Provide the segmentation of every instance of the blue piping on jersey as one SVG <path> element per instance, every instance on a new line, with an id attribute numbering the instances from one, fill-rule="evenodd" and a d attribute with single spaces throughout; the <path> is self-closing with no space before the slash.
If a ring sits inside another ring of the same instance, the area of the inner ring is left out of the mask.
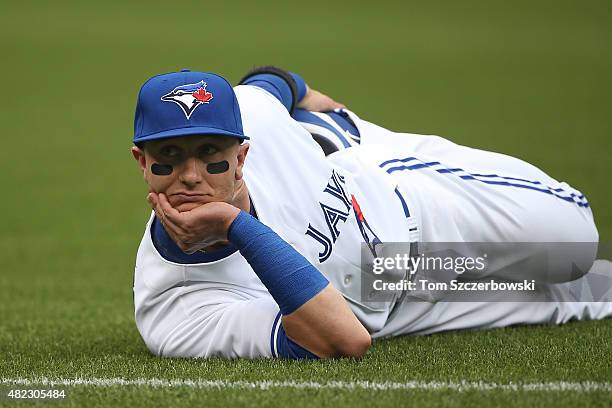
<path id="1" fill-rule="evenodd" d="M 378 166 L 382 168 L 387 165 L 393 163 L 400 162 L 405 163 L 414 160 L 419 160 L 415 157 L 406 157 L 408 158 L 398 159 L 391 159 L 383 162 Z"/>
<path id="2" fill-rule="evenodd" d="M 390 174 L 396 171 L 407 170 L 414 170 L 432 166 L 440 164 L 439 162 L 429 162 L 427 163 L 420 163 L 408 166 L 398 166 L 387 169 L 386 171 Z"/>
<path id="3" fill-rule="evenodd" d="M 588 208 L 589 204 L 582 192 L 580 195 L 566 191 L 562 188 L 558 188 L 554 189 L 538 181 L 534 181 L 513 177 L 506 177 L 493 174 L 472 174 L 460 168 L 433 169 L 441 174 L 445 174 L 459 172 L 463 172 L 467 175 L 458 175 L 462 180 L 475 180 L 486 184 L 507 186 L 512 187 L 528 189 L 545 193 L 566 201 L 574 203 L 580 207 Z M 390 174 L 396 171 L 410 170 L 414 170 L 431 167 L 438 165 L 443 165 L 439 162 L 423 162 L 407 166 L 405 165 L 391 167 L 384 170 Z M 379 166 L 381 168 L 392 163 L 407 163 L 416 160 L 420 160 L 415 157 L 409 157 L 401 159 L 393 159 L 382 162 Z M 541 186 L 541 188 L 535 186 L 519 184 L 503 181 L 483 180 L 476 177 L 495 177 L 507 180 L 521 181 L 526 183 L 530 183 Z M 567 192 L 569 196 L 560 195 L 559 192 Z M 574 198 L 585 201 L 584 203 L 579 201 L 574 200 Z"/>
<path id="4" fill-rule="evenodd" d="M 545 186 L 542 182 L 538 181 L 524 179 L 515 177 L 501 176 L 494 174 L 489 174 L 467 173 L 475 177 L 479 177 L 490 178 L 495 177 L 507 180 L 511 180 L 524 182 L 542 186 L 546 187 L 551 190 L 557 192 L 561 192 L 566 191 L 562 188 L 558 188 L 554 189 L 550 187 Z M 400 162 L 405 163 L 414 160 L 420 160 L 415 157 L 409 157 L 402 159 L 394 159 L 388 160 L 380 164 L 379 166 L 382 167 L 395 162 Z M 465 171 L 460 168 L 445 168 L 443 169 L 436 169 L 440 173 L 449 173 L 454 172 Z M 422 167 L 408 167 L 406 168 L 399 168 L 396 170 L 402 170 L 407 169 L 411 170 Z M 579 196 L 572 193 L 571 195 L 581 199 L 585 197 L 583 194 L 579 195 Z M 426 165 L 431 165 L 440 164 L 439 162 L 430 162 Z M 386 171 L 390 173 L 389 169 Z"/>
<path id="5" fill-rule="evenodd" d="M 293 119 L 299 122 L 303 122 L 309 124 L 323 127 L 332 132 L 341 142 L 345 148 L 351 147 L 351 145 L 345 137 L 335 128 L 331 125 L 312 113 L 308 111 L 301 109 L 295 109 L 292 115 Z"/>
<path id="6" fill-rule="evenodd" d="M 276 329 L 278 324 L 283 324 L 279 321 L 282 315 L 281 312 L 278 312 L 273 323 L 271 333 L 270 344 L 272 356 L 276 358 L 278 355 L 276 352 L 275 335 Z"/>
<path id="7" fill-rule="evenodd" d="M 329 111 L 324 113 L 333 120 L 339 127 L 348 132 L 355 137 L 360 137 L 359 131 L 356 127 L 352 122 L 348 116 L 343 116 L 348 114 L 339 111 Z"/>
<path id="8" fill-rule="evenodd" d="M 566 191 L 562 188 L 559 188 L 553 189 L 544 185 L 544 184 L 538 181 L 532 181 L 519 178 L 511 177 L 504 177 L 498 176 L 494 174 L 472 174 L 473 176 L 480 177 L 496 177 L 508 180 L 512 180 L 526 182 L 546 187 L 553 191 L 557 192 L 561 192 Z M 574 196 L 581 199 L 585 198 L 584 194 L 578 195 L 571 193 L 570 195 Z"/>
<path id="9" fill-rule="evenodd" d="M 398 197 L 402 205 L 405 216 L 408 218 L 410 217 L 410 213 L 407 205 L 403 197 L 399 191 L 399 190 L 396 186 L 395 193 Z"/>

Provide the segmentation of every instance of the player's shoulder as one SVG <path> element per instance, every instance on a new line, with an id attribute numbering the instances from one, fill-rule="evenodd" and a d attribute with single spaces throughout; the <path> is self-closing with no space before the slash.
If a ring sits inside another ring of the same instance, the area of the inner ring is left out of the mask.
<path id="1" fill-rule="evenodd" d="M 265 90 L 256 86 L 248 85 L 237 85 L 234 89 L 241 111 L 241 115 L 250 115 L 254 113 L 258 115 L 265 113 L 278 115 L 288 116 L 288 112 L 284 105 L 274 96 Z"/>
<path id="2" fill-rule="evenodd" d="M 182 253 L 178 247 L 167 239 L 160 239 L 159 229 L 155 232 L 156 219 L 153 215 L 147 224 L 137 253 L 135 269 L 135 287 L 145 287 L 152 293 L 161 293 L 173 287 L 183 287 L 196 285 L 201 289 L 226 287 L 252 297 L 257 297 L 261 291 L 265 289 L 246 261 L 235 248 L 229 246 L 220 250 L 190 255 Z M 178 251 L 184 256 L 179 256 Z"/>
<path id="3" fill-rule="evenodd" d="M 144 233 L 137 252 L 135 268 L 135 287 L 140 287 L 139 283 L 143 285 L 151 291 L 156 292 L 179 284 L 184 280 L 183 275 L 183 269 L 181 265 L 164 260 L 153 244 L 151 236 L 151 227 L 154 220 L 153 212 L 145 227 Z"/>

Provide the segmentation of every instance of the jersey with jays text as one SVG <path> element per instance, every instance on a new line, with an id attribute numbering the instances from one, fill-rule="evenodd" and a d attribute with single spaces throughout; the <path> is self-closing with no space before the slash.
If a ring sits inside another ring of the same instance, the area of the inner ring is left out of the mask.
<path id="1" fill-rule="evenodd" d="M 393 306 L 393 301 L 369 302 L 361 297 L 361 245 L 375 256 L 378 244 L 385 242 L 410 242 L 418 239 L 418 210 L 408 195 L 384 170 L 367 159 L 367 151 L 357 146 L 327 157 L 309 133 L 289 115 L 286 108 L 271 94 L 257 87 L 243 85 L 235 88 L 241 111 L 244 131 L 250 138 L 250 148 L 244 168 L 244 178 L 258 219 L 270 227 L 321 271 L 344 296 L 356 315 L 372 334 L 383 328 Z M 279 334 L 282 330 L 279 309 L 265 287 L 239 252 L 230 248 L 194 257 L 170 256 L 171 250 L 154 242 L 155 228 L 162 228 L 152 215 L 137 253 L 134 288 L 136 322 L 144 341 L 153 353 L 165 356 L 194 357 L 268 357 L 282 355 L 279 349 Z"/>
<path id="2" fill-rule="evenodd" d="M 575 318 L 600 318 L 611 313 L 610 307 L 595 303 L 580 307 L 567 284 L 544 286 L 539 290 L 524 293 L 524 302 L 481 301 L 448 303 L 416 293 L 416 301 L 371 302 L 361 294 L 361 248 L 377 256 L 380 242 L 595 242 L 599 239 L 586 195 L 520 159 L 458 145 L 441 137 L 392 132 L 368 122 L 345 110 L 337 115 L 294 111 L 292 120 L 278 96 L 253 86 L 240 86 L 235 89 L 242 113 L 244 131 L 252 140 L 243 173 L 256 215 L 316 266 L 345 297 L 355 314 L 375 338 L 399 334 L 428 333 L 466 328 L 488 328 L 527 323 L 563 322 Z M 158 221 L 152 216 L 138 251 L 134 288 L 137 327 L 149 348 L 157 355 L 188 357 L 251 357 L 290 356 L 283 348 L 284 333 L 277 304 L 240 253 L 230 246 L 221 251 L 189 256 L 182 254 L 164 232 Z M 538 278 L 542 271 L 502 268 L 506 272 Z M 512 253 L 501 259 L 519 261 L 530 254 Z M 500 272 L 489 264 L 487 275 Z M 470 279 L 487 278 L 474 275 Z"/>

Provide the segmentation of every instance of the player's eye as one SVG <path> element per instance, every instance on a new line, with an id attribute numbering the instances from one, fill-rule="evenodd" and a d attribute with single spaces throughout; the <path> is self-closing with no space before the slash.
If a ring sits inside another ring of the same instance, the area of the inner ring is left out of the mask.
<path id="1" fill-rule="evenodd" d="M 172 159 L 176 159 L 180 157 L 182 153 L 181 149 L 175 146 L 171 145 L 167 146 L 163 146 L 159 151 L 160 156 L 164 158 Z"/>
<path id="2" fill-rule="evenodd" d="M 219 150 L 218 148 L 212 145 L 207 145 L 200 147 L 199 151 L 201 156 L 207 156 L 212 155 L 218 152 Z"/>

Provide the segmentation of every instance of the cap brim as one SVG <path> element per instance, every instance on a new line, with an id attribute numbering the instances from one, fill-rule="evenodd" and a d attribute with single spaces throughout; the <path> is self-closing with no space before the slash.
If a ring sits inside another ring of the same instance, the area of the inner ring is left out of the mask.
<path id="1" fill-rule="evenodd" d="M 133 143 L 136 144 L 148 141 L 184 136 L 197 135 L 213 135 L 233 137 L 243 140 L 248 140 L 249 137 L 239 133 L 230 132 L 225 130 L 209 127 L 188 127 L 169 130 L 155 133 L 133 140 Z"/>

